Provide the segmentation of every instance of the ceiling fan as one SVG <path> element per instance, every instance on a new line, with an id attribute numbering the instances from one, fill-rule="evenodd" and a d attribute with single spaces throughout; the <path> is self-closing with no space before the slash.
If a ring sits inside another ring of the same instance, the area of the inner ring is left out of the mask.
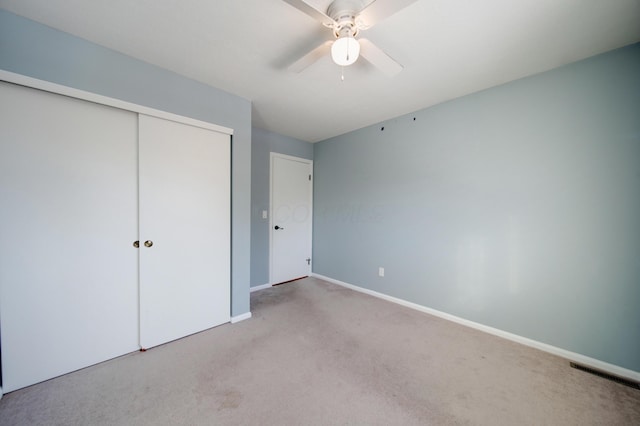
<path id="1" fill-rule="evenodd" d="M 288 67 L 290 71 L 298 73 L 305 69 L 330 52 L 334 62 L 341 66 L 347 66 L 353 64 L 361 56 L 388 75 L 393 76 L 401 72 L 404 67 L 370 41 L 364 38 L 356 38 L 360 31 L 368 29 L 383 19 L 397 12 L 415 2 L 417 0 L 334 0 L 328 7 L 325 14 L 303 0 L 282 0 L 322 23 L 326 27 L 330 29 L 335 37 L 335 41 L 326 41 L 306 54 Z"/>

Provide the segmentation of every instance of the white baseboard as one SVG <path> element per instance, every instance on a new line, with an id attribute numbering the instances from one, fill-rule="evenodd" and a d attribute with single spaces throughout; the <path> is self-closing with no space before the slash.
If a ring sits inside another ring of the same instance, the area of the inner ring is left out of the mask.
<path id="1" fill-rule="evenodd" d="M 253 292 L 261 290 L 272 287 L 272 284 L 268 284 L 270 283 L 266 284 L 265 284 L 253 287 L 250 287 L 250 292 Z"/>
<path id="2" fill-rule="evenodd" d="M 252 316 L 251 312 L 249 312 L 236 316 L 232 316 L 230 320 L 230 321 L 232 324 L 245 320 L 250 319 Z"/>
<path id="3" fill-rule="evenodd" d="M 571 361 L 620 377 L 630 379 L 636 381 L 640 381 L 640 372 L 631 370 L 586 356 L 537 341 L 478 323 L 427 307 L 371 290 L 360 287 L 315 273 L 311 273 L 313 277 L 382 299 L 432 315 L 481 331 L 562 357 Z"/>

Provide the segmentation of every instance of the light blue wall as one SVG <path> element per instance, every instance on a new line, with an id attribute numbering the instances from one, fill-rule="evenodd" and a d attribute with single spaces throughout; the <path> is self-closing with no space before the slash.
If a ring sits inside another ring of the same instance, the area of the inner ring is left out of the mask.
<path id="1" fill-rule="evenodd" d="M 557 69 L 480 92 L 315 144 L 314 231 L 314 272 L 636 371 L 640 371 L 640 43 Z M 386 277 L 378 277 L 379 266 L 385 267 Z"/>
<path id="2" fill-rule="evenodd" d="M 262 210 L 269 211 L 270 183 L 270 153 L 273 152 L 313 160 L 313 144 L 286 136 L 260 129 L 254 128 L 252 134 L 252 198 L 251 203 L 252 207 L 251 224 L 251 287 L 269 284 L 269 219 L 262 219 Z"/>
<path id="3" fill-rule="evenodd" d="M 232 316 L 249 313 L 250 223 L 251 107 L 250 101 L 197 82 L 70 35 L 0 10 L 0 69 L 40 79 L 217 124 L 234 129 L 232 144 Z"/>

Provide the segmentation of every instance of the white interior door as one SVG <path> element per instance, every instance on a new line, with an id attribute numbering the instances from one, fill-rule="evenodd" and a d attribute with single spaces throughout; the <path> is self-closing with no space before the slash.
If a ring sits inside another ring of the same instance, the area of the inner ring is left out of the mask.
<path id="1" fill-rule="evenodd" d="M 6 83 L 0 83 L 0 314 L 3 392 L 7 392 L 91 365 L 138 349 L 137 252 L 132 244 L 137 234 L 137 164 L 136 159 L 137 115 L 130 112 Z"/>
<path id="2" fill-rule="evenodd" d="M 222 133 L 152 117 L 140 115 L 139 129 L 140 301 L 140 345 L 145 349 L 230 321 L 230 137 Z"/>
<path id="3" fill-rule="evenodd" d="M 311 270 L 312 216 L 312 161 L 279 154 L 271 153 L 271 259 L 270 278 L 272 285 L 310 275 Z"/>

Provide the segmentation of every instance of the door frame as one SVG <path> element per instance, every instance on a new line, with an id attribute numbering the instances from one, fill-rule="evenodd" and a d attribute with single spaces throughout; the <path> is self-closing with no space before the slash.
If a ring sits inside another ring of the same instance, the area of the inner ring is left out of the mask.
<path id="1" fill-rule="evenodd" d="M 177 122 L 203 128 L 230 135 L 234 135 L 234 130 L 230 128 L 160 110 L 106 96 L 43 80 L 4 70 L 0 70 L 0 81 L 11 83 L 61 95 L 91 102 L 124 110 Z"/>
<path id="2" fill-rule="evenodd" d="M 308 230 L 309 234 L 309 253 L 312 253 L 313 239 L 313 191 L 314 187 L 313 172 L 313 160 L 293 156 L 274 152 L 270 152 L 269 183 L 269 285 L 279 284 L 273 282 L 273 234 L 274 230 L 273 213 L 273 194 L 274 190 L 273 185 L 273 167 L 275 159 L 277 158 L 304 163 L 309 165 L 311 170 L 311 181 L 312 183 L 309 197 L 310 215 L 310 225 Z M 313 258 L 310 254 L 309 275 L 311 275 L 313 263 Z"/>

